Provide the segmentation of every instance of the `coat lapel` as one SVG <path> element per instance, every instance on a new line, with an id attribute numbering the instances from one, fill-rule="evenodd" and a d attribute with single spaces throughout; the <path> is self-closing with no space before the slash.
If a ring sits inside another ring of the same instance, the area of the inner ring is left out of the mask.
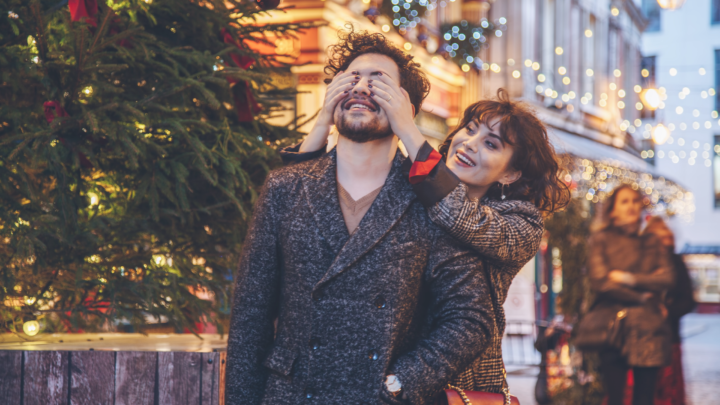
<path id="1" fill-rule="evenodd" d="M 305 173 L 303 180 L 304 194 L 311 211 L 320 231 L 324 238 L 326 243 L 330 246 L 333 256 L 336 256 L 347 240 L 349 236 L 339 203 L 337 188 L 336 171 L 336 153 L 334 149 L 318 159 L 313 167 Z"/>
<path id="2" fill-rule="evenodd" d="M 407 175 L 402 166 L 405 159 L 401 153 L 397 152 L 390 172 L 383 187 L 368 211 L 361 221 L 355 232 L 349 238 L 340 251 L 329 269 L 318 284 L 316 284 L 315 289 L 326 283 L 350 267 L 372 249 L 398 221 L 411 203 L 416 197 L 407 179 Z M 345 226 L 337 200 L 337 191 L 334 196 L 342 225 Z M 337 187 L 334 181 L 332 186 Z"/>

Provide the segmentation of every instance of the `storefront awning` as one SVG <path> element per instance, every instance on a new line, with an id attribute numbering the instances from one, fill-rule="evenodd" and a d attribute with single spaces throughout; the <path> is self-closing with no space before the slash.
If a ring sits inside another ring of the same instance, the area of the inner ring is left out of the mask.
<path id="1" fill-rule="evenodd" d="M 582 158 L 606 162 L 618 167 L 623 167 L 644 173 L 656 174 L 656 170 L 654 166 L 641 158 L 621 149 L 610 146 L 576 135 L 574 135 L 559 129 L 549 127 L 548 130 L 550 140 L 559 155 L 566 153 Z"/>

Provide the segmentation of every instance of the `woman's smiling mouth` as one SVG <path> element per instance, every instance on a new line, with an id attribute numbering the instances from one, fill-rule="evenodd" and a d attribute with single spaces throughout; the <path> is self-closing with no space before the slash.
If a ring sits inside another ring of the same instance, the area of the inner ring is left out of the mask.
<path id="1" fill-rule="evenodd" d="M 461 151 L 457 151 L 455 155 L 455 158 L 461 166 L 468 167 L 476 167 L 476 163 L 466 154 Z"/>

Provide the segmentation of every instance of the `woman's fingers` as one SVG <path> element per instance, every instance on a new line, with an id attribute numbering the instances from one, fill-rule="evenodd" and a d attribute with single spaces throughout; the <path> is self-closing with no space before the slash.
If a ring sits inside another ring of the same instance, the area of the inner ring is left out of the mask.
<path id="1" fill-rule="evenodd" d="M 390 89 L 386 86 L 379 86 L 374 84 L 374 81 L 371 88 L 370 87 L 371 95 L 375 94 L 374 95 L 374 99 L 382 98 L 383 99 L 387 101 L 391 101 L 393 99 L 393 95 L 389 92 Z"/>

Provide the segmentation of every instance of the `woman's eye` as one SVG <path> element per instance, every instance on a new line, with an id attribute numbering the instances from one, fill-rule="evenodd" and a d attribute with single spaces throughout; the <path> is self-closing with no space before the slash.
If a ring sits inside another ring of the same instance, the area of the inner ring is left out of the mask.
<path id="1" fill-rule="evenodd" d="M 497 148 L 495 144 L 489 141 L 486 141 L 486 145 L 491 149 L 495 149 Z"/>

